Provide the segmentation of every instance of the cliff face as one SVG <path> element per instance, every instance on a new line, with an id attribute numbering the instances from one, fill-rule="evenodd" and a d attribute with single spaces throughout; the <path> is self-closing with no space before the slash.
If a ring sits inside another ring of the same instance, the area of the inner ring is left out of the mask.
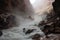
<path id="1" fill-rule="evenodd" d="M 8 20 L 7 19 L 9 19 L 8 17 L 11 17 L 11 20 L 9 21 L 14 22 L 12 20 L 16 20 L 14 19 L 15 15 L 18 15 L 23 17 L 30 17 L 31 18 L 30 16 L 32 16 L 33 15 L 33 9 L 32 9 L 32 5 L 30 4 L 29 0 L 0 0 L 0 19 L 3 20 L 4 23 L 1 24 L 1 22 L 0 22 L 0 26 L 2 26 L 5 25 L 5 27 L 4 28 L 7 26 L 8 23 L 7 23 Z M 5 19 L 6 19 L 6 22 L 5 22 Z M 13 18 L 12 16 L 14 16 Z M 12 15 L 12 16 L 9 16 Z M 10 23 L 10 22 L 9 23 Z M 13 23 L 14 24 L 14 23 Z M 6 25 L 5 24 L 6 24 Z M 1 28 L 0 29 L 1 29 Z"/>
<path id="2" fill-rule="evenodd" d="M 45 24 L 43 21 L 43 24 L 45 25 L 45 29 L 48 31 L 42 30 L 46 33 L 47 31 L 49 35 L 51 33 L 55 33 L 59 34 L 60 32 L 60 24 L 59 26 L 60 22 L 60 0 L 55 0 L 55 2 L 53 2 L 52 6 L 53 4 L 53 10 L 50 15 L 49 13 L 47 17 L 47 22 Z"/>
<path id="3" fill-rule="evenodd" d="M 54 4 L 53 2 L 53 7 L 55 14 L 57 21 L 56 19 L 57 23 L 56 21 L 55 25 L 56 29 L 55 27 L 56 30 L 55 31 L 59 33 L 60 33 L 60 24 L 59 26 L 60 22 L 60 0 L 55 0 Z"/>
<path id="4" fill-rule="evenodd" d="M 60 13 L 59 11 L 60 7 L 60 0 L 55 0 L 54 4 L 53 2 L 53 7 L 55 12 Z"/>

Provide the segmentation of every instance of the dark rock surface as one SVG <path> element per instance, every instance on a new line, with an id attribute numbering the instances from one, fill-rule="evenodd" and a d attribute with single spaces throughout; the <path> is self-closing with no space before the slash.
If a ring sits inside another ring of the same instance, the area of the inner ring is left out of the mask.
<path id="1" fill-rule="evenodd" d="M 42 21 L 39 25 L 44 25 L 44 29 L 42 30 L 47 34 L 52 33 L 56 34 L 55 33 L 59 34 L 58 33 L 60 34 L 60 0 L 54 0 L 56 1 L 52 4 L 53 6 L 53 12 L 52 10 L 51 14 L 48 14 L 47 19 L 47 21 L 46 22 Z"/>
<path id="2" fill-rule="evenodd" d="M 0 32 L 0 36 L 4 35 L 3 34 L 1 30 Z"/>
<path id="3" fill-rule="evenodd" d="M 36 29 L 28 29 L 27 32 L 25 28 L 23 28 L 23 31 L 26 35 L 31 33 Z"/>
<path id="4" fill-rule="evenodd" d="M 40 36 L 41 37 L 39 34 L 35 34 L 32 38 L 34 40 L 40 40 Z"/>
<path id="5" fill-rule="evenodd" d="M 13 26 L 13 24 L 15 24 L 14 20 L 15 21 L 14 19 L 16 18 L 12 15 L 6 14 L 5 14 L 0 14 L 0 30 L 7 29 Z"/>

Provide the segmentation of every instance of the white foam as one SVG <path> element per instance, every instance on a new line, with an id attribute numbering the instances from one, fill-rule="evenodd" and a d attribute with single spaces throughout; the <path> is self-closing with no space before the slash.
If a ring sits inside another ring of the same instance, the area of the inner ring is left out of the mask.
<path id="1" fill-rule="evenodd" d="M 33 19 L 35 20 L 28 19 L 30 18 L 25 17 L 26 15 L 25 16 L 19 15 L 21 16 L 17 15 L 16 16 L 17 19 L 16 20 L 18 21 L 19 25 L 18 27 L 15 27 L 11 29 L 3 30 L 3 35 L 4 36 L 0 37 L 0 40 L 33 40 L 29 37 L 35 34 L 37 34 L 44 35 L 44 34 L 38 26 L 34 26 L 35 24 L 39 24 L 40 21 L 45 20 L 46 16 L 45 14 L 43 15 L 34 14 L 34 15 Z M 23 32 L 23 28 L 25 28 L 27 32 L 28 29 L 37 29 L 31 33 L 27 35 Z M 15 13 L 19 13 L 17 10 Z M 43 2 L 43 1 L 42 0 L 42 2 Z M 43 12 L 44 14 L 44 11 Z"/>

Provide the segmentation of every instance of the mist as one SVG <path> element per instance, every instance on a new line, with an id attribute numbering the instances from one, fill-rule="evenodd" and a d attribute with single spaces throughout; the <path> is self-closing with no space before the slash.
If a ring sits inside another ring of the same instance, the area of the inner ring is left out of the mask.
<path id="1" fill-rule="evenodd" d="M 29 2 L 28 0 L 24 0 L 24 3 L 25 3 L 26 7 L 25 8 L 24 11 L 21 11 L 19 9 L 20 6 L 15 7 L 15 9 L 12 10 L 12 15 L 15 15 L 16 18 L 15 20 L 16 20 L 16 22 L 17 22 L 18 26 L 11 28 L 11 29 L 3 30 L 3 36 L 2 37 L 0 37 L 0 40 L 32 40 L 33 35 L 38 34 L 42 36 L 45 36 L 44 32 L 42 32 L 42 30 L 40 29 L 40 27 L 37 26 L 41 21 L 46 20 L 47 14 L 49 14 L 51 12 L 51 10 L 53 10 L 52 4 L 54 2 L 54 0 L 30 0 Z M 34 30 L 34 31 L 28 34 L 25 34 L 27 30 L 28 31 L 28 30 Z M 36 25 L 36 26 L 33 26 Z M 23 29 L 25 29 L 23 30 Z M 23 32 L 24 31 L 24 32 Z"/>

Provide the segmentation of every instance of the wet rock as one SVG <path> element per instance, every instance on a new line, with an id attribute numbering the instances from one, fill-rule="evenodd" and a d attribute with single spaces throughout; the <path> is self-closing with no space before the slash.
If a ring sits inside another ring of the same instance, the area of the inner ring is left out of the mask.
<path id="1" fill-rule="evenodd" d="M 42 31 L 46 34 L 55 33 L 53 34 L 58 33 L 56 34 L 60 33 L 60 0 L 54 0 L 56 1 L 52 3 L 54 4 L 51 5 L 53 5 L 53 9 L 50 14 L 47 15 L 47 21 L 46 22 L 42 21 L 39 25 L 39 26 L 42 25 L 43 26 L 44 24 L 44 29 Z"/>
<path id="2" fill-rule="evenodd" d="M 11 28 L 15 23 L 15 17 L 13 15 L 5 14 L 0 14 L 0 30 Z"/>
<path id="3" fill-rule="evenodd" d="M 0 36 L 4 35 L 3 34 L 1 30 L 0 32 Z"/>
<path id="4" fill-rule="evenodd" d="M 42 40 L 59 40 L 59 39 L 58 35 L 52 34 L 47 35 L 48 37 L 45 36 L 40 39 Z"/>
<path id="5" fill-rule="evenodd" d="M 45 34 L 46 35 L 50 34 L 53 30 L 51 32 L 50 27 L 52 26 L 48 25 L 45 25 L 43 30 L 42 30 Z"/>
<path id="6" fill-rule="evenodd" d="M 26 31 L 25 34 L 29 34 L 33 32 L 34 30 L 35 29 L 30 29 Z"/>
<path id="7" fill-rule="evenodd" d="M 33 35 L 32 39 L 35 40 L 40 40 L 40 37 L 42 37 L 38 34 L 34 34 L 36 35 Z"/>

